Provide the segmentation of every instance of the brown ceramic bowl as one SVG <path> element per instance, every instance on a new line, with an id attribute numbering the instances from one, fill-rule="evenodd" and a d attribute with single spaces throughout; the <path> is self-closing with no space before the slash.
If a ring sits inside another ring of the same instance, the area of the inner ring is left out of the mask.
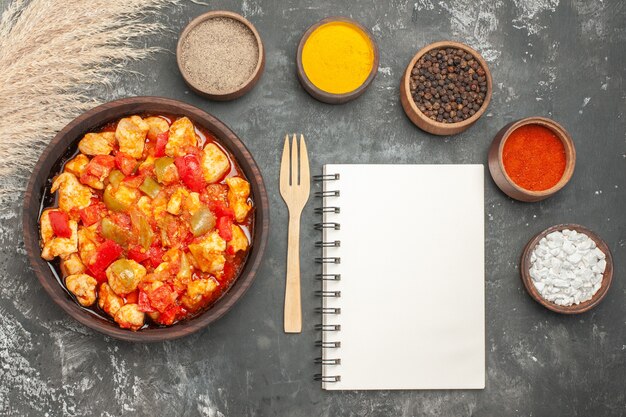
<path id="1" fill-rule="evenodd" d="M 24 199 L 23 218 L 23 230 L 25 246 L 33 271 L 48 294 L 66 312 L 81 323 L 104 334 L 123 340 L 145 342 L 167 340 L 188 335 L 203 328 L 225 314 L 243 295 L 253 282 L 265 251 L 269 229 L 269 211 L 268 198 L 261 173 L 251 154 L 240 139 L 225 125 L 215 117 L 197 108 L 179 101 L 156 97 L 133 97 L 104 104 L 88 111 L 75 119 L 59 132 L 44 151 L 31 175 Z M 40 257 L 39 220 L 44 196 L 51 184 L 51 178 L 59 172 L 62 164 L 74 154 L 78 143 L 85 133 L 125 116 L 143 113 L 185 115 L 195 123 L 213 133 L 221 144 L 231 152 L 250 182 L 251 194 L 255 204 L 254 234 L 249 255 L 241 273 L 232 286 L 220 299 L 207 310 L 193 318 L 179 322 L 169 327 L 147 328 L 134 332 L 120 328 L 116 323 L 96 315 L 80 306 L 70 295 L 56 277 L 51 264 Z"/>
<path id="2" fill-rule="evenodd" d="M 300 41 L 297 52 L 297 73 L 299 81 L 305 90 L 314 98 L 322 102 L 332 104 L 342 104 L 355 99 L 364 93 L 372 83 L 377 73 L 379 64 L 379 50 L 373 36 L 369 30 L 357 22 L 348 18 L 337 16 L 331 16 L 323 19 L 309 27 L 303 35 Z M 348 93 L 338 94 L 329 93 L 320 89 L 311 82 L 305 73 L 302 62 L 302 53 L 304 45 L 312 33 L 319 27 L 329 22 L 344 22 L 355 26 L 361 30 L 369 39 L 373 47 L 374 55 L 374 59 L 371 71 L 365 81 L 356 89 Z"/>
<path id="3" fill-rule="evenodd" d="M 490 147 L 488 155 L 488 163 L 490 172 L 494 181 L 501 190 L 510 197 L 520 201 L 529 202 L 539 201 L 547 198 L 553 195 L 563 188 L 570 180 L 574 171 L 576 159 L 576 153 L 573 141 L 567 131 L 560 125 L 556 122 L 550 119 L 541 117 L 530 117 L 507 124 L 499 131 L 494 138 Z M 566 156 L 566 166 L 562 177 L 554 186 L 546 190 L 540 191 L 533 191 L 524 189 L 513 182 L 506 172 L 504 168 L 502 156 L 505 142 L 513 131 L 521 126 L 534 124 L 543 126 L 551 130 L 562 142 L 565 148 Z"/>
<path id="4" fill-rule="evenodd" d="M 229 101 L 241 97 L 252 89 L 256 84 L 260 78 L 263 72 L 265 64 L 265 53 L 263 44 L 260 35 L 252 23 L 239 14 L 228 11 L 210 11 L 195 18 L 184 28 L 179 37 L 176 53 L 178 67 L 182 75 L 184 80 L 191 90 L 200 95 L 216 101 Z M 187 73 L 182 63 L 182 46 L 185 39 L 192 29 L 207 20 L 220 17 L 229 18 L 240 22 L 246 26 L 254 35 L 257 42 L 259 53 L 259 60 L 254 70 L 247 80 L 242 85 L 231 91 L 219 92 L 204 90 L 194 83 Z"/>
<path id="5" fill-rule="evenodd" d="M 546 308 L 552 311 L 563 314 L 576 314 L 585 312 L 597 306 L 605 297 L 611 284 L 613 276 L 613 259 L 609 248 L 605 242 L 596 234 L 590 230 L 582 226 L 575 224 L 563 224 L 553 226 L 541 232 L 531 239 L 525 247 L 522 254 L 520 265 L 520 273 L 522 281 L 528 293 L 533 299 Z M 550 233 L 565 229 L 574 230 L 585 234 L 591 238 L 596 244 L 599 249 L 606 255 L 606 267 L 600 289 L 595 293 L 591 299 L 581 303 L 570 306 L 561 306 L 553 303 L 542 298 L 532 281 L 529 271 L 531 265 L 530 260 L 531 255 L 535 247 L 541 239 Z"/>
<path id="6" fill-rule="evenodd" d="M 478 52 L 469 46 L 462 43 L 451 41 L 440 41 L 428 45 L 421 49 L 412 59 L 409 63 L 401 80 L 400 87 L 400 95 L 401 103 L 405 112 L 411 121 L 421 129 L 435 135 L 452 135 L 457 134 L 465 130 L 474 124 L 485 112 L 490 102 L 492 94 L 492 79 L 491 74 L 486 62 Z M 438 122 L 429 118 L 421 112 L 412 98 L 410 88 L 410 80 L 411 72 L 417 61 L 428 52 L 434 49 L 450 48 L 462 49 L 472 55 L 480 64 L 484 70 L 486 75 L 487 87 L 486 97 L 480 109 L 472 116 L 464 121 L 453 123 L 446 123 Z"/>

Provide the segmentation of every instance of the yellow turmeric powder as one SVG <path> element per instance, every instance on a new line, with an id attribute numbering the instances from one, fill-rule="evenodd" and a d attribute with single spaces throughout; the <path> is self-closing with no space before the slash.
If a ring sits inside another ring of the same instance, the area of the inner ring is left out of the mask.
<path id="1" fill-rule="evenodd" d="M 371 72 L 374 60 L 374 47 L 368 36 L 358 27 L 347 22 L 333 21 L 322 25 L 315 29 L 304 44 L 302 52 L 302 63 L 305 74 L 314 85 L 323 91 L 334 94 L 348 93 L 355 90 L 365 82 Z"/>

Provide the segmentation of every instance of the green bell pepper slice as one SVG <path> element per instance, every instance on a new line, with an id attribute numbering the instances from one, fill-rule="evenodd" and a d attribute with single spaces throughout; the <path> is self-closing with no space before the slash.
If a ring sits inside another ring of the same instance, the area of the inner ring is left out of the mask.
<path id="1" fill-rule="evenodd" d="M 202 206 L 191 216 L 190 221 L 190 225 L 192 233 L 195 237 L 203 235 L 215 227 L 216 221 L 215 217 L 208 207 Z"/>
<path id="2" fill-rule="evenodd" d="M 158 194 L 161 188 L 159 184 L 153 179 L 150 177 L 146 177 L 143 182 L 139 187 L 139 191 L 140 190 L 152 198 L 155 198 Z"/>
<path id="3" fill-rule="evenodd" d="M 115 223 L 107 217 L 106 217 L 101 220 L 101 226 L 102 234 L 104 237 L 113 241 L 120 245 L 125 246 L 127 245 L 131 237 L 131 235 L 129 231 L 121 227 Z"/>
<path id="4" fill-rule="evenodd" d="M 108 177 L 109 183 L 113 185 L 114 187 L 118 187 L 120 183 L 125 177 L 125 175 L 120 171 L 116 169 L 111 171 Z"/>

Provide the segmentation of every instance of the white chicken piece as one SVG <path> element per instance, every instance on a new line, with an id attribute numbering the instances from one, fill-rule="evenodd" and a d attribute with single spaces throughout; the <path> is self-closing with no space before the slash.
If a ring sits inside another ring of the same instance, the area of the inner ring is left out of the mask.
<path id="1" fill-rule="evenodd" d="M 154 166 L 155 159 L 152 155 L 148 155 L 139 165 L 137 169 L 140 172 L 150 171 Z"/>
<path id="2" fill-rule="evenodd" d="M 78 178 L 82 175 L 84 171 L 90 160 L 86 155 L 81 153 L 66 163 L 64 167 L 64 172 L 68 172 L 74 175 Z"/>
<path id="3" fill-rule="evenodd" d="M 227 196 L 230 208 L 234 210 L 235 214 L 235 218 L 238 223 L 242 223 L 251 209 L 251 206 L 248 202 L 248 198 L 250 194 L 250 185 L 247 181 L 240 177 L 233 177 L 225 179 L 229 189 Z"/>
<path id="4" fill-rule="evenodd" d="M 102 132 L 100 133 L 87 133 L 79 143 L 78 147 L 81 153 L 87 155 L 108 155 L 113 151 L 115 143 L 116 137 L 114 132 Z"/>
<path id="5" fill-rule="evenodd" d="M 140 310 L 138 304 L 126 304 L 120 308 L 114 316 L 114 320 L 118 323 L 121 328 L 128 329 L 135 331 L 139 330 L 144 324 L 145 318 L 145 313 Z"/>
<path id="6" fill-rule="evenodd" d="M 117 188 L 117 190 L 113 192 L 114 198 L 123 204 L 130 205 L 135 203 L 141 194 L 137 189 L 127 186 L 121 183 Z"/>
<path id="7" fill-rule="evenodd" d="M 199 193 L 195 192 L 191 192 L 185 199 L 183 203 L 183 209 L 188 212 L 192 215 L 196 213 L 200 208 L 202 204 L 199 197 Z"/>
<path id="8" fill-rule="evenodd" d="M 167 212 L 174 215 L 179 215 L 181 211 L 181 207 L 183 202 L 185 198 L 189 196 L 189 192 L 183 187 L 178 187 L 175 191 L 171 196 L 167 204 Z"/>
<path id="9" fill-rule="evenodd" d="M 81 305 L 87 307 L 93 305 L 96 300 L 96 289 L 97 283 L 96 279 L 86 274 L 73 274 L 75 275 L 70 275 L 65 278 L 65 283 L 67 288 L 77 299 Z"/>
<path id="10" fill-rule="evenodd" d="M 196 310 L 200 306 L 203 299 L 211 294 L 218 286 L 215 280 L 203 278 L 192 281 L 187 284 L 187 291 L 181 298 L 182 305 L 192 311 Z"/>
<path id="11" fill-rule="evenodd" d="M 41 257 L 46 260 L 51 261 L 57 256 L 68 257 L 73 253 L 78 252 L 78 243 L 77 222 L 73 220 L 69 220 L 69 225 L 71 232 L 71 236 L 68 238 L 55 236 L 51 224 L 49 217 L 49 213 L 53 211 L 59 211 L 55 209 L 47 209 L 43 211 L 40 220 L 40 230 L 42 245 L 42 250 Z"/>
<path id="12" fill-rule="evenodd" d="M 80 274 L 84 273 L 86 270 L 86 268 L 82 261 L 80 257 L 77 253 L 73 253 L 61 261 L 61 270 L 64 276 Z"/>
<path id="13" fill-rule="evenodd" d="M 228 246 L 232 249 L 233 253 L 240 251 L 244 251 L 248 249 L 249 243 L 248 239 L 246 235 L 241 228 L 237 225 L 233 224 L 231 228 L 232 232 L 232 239 L 228 242 Z"/>
<path id="14" fill-rule="evenodd" d="M 116 188 L 111 184 L 108 184 L 105 190 L 110 195 L 122 205 L 128 207 L 134 204 L 137 200 L 140 195 L 140 193 L 137 189 L 121 184 Z"/>
<path id="15" fill-rule="evenodd" d="M 68 172 L 63 172 L 55 178 L 52 184 L 51 191 L 53 193 L 59 190 L 58 198 L 59 204 L 59 208 L 63 211 L 69 214 L 73 208 L 80 209 L 84 208 L 90 205 L 92 194 L 91 188 L 80 183 L 76 176 Z"/>
<path id="16" fill-rule="evenodd" d="M 140 159 L 143 153 L 146 137 L 150 127 L 142 118 L 136 115 L 126 118 L 122 118 L 119 122 L 115 133 L 115 137 L 119 144 L 120 151 L 125 153 L 136 159 Z"/>
<path id="17" fill-rule="evenodd" d="M 169 129 L 169 124 L 164 118 L 160 117 L 148 117 L 143 119 L 149 126 L 149 130 L 147 134 L 148 139 L 152 141 L 156 140 L 156 139 L 159 134 L 167 132 Z"/>
<path id="18" fill-rule="evenodd" d="M 180 256 L 179 270 L 174 280 L 174 285 L 177 290 L 186 288 L 188 282 L 192 279 L 192 275 L 194 267 L 191 263 L 190 259 L 192 255 L 181 251 Z"/>
<path id="19" fill-rule="evenodd" d="M 152 200 L 151 204 L 152 208 L 153 216 L 157 221 L 163 218 L 164 214 L 166 214 L 168 200 L 165 194 L 161 192 L 156 198 Z"/>
<path id="20" fill-rule="evenodd" d="M 166 262 L 172 263 L 175 264 L 179 264 L 181 257 L 182 251 L 177 248 L 173 248 L 168 250 L 163 254 L 162 259 Z"/>
<path id="21" fill-rule="evenodd" d="M 124 304 L 123 299 L 114 293 L 108 283 L 101 283 L 98 294 L 98 306 L 104 311 L 112 317 L 116 316 L 115 315 Z"/>
<path id="22" fill-rule="evenodd" d="M 133 260 L 125 259 L 118 259 L 109 266 L 105 271 L 108 282 L 112 290 L 119 295 L 124 295 L 133 292 L 141 281 L 146 275 L 146 269 L 140 264 Z"/>
<path id="23" fill-rule="evenodd" d="M 167 163 L 164 169 L 160 171 L 156 171 L 157 177 L 157 181 L 162 184 L 166 185 L 170 185 L 175 183 L 179 181 L 179 176 L 177 166 L 173 163 L 173 159 L 169 157 L 158 158 L 160 159 L 167 160 L 171 160 L 172 163 Z"/>
<path id="24" fill-rule="evenodd" d="M 226 154 L 214 143 L 208 143 L 205 147 L 201 156 L 201 164 L 204 178 L 207 183 L 210 184 L 214 183 L 222 179 L 230 170 L 230 162 Z"/>
<path id="25" fill-rule="evenodd" d="M 151 218 L 153 214 L 152 210 L 151 199 L 147 196 L 141 196 L 137 202 L 137 206 L 138 208 L 146 217 Z"/>
<path id="26" fill-rule="evenodd" d="M 225 258 L 223 254 L 226 248 L 226 241 L 220 237 L 217 231 L 213 231 L 207 235 L 199 242 L 188 245 L 189 250 L 193 256 L 199 269 L 200 269 L 204 272 L 213 273 L 219 272 L 223 270 L 225 262 Z"/>
<path id="27" fill-rule="evenodd" d="M 182 117 L 174 122 L 170 127 L 169 132 L 169 138 L 165 148 L 166 155 L 176 157 L 185 155 L 184 147 L 189 146 L 196 146 L 197 142 L 197 138 L 193 124 L 187 117 Z"/>
<path id="28" fill-rule="evenodd" d="M 165 275 L 163 274 L 169 275 L 170 262 L 162 262 L 155 268 L 153 272 L 156 276 L 160 276 Z"/>
<path id="29" fill-rule="evenodd" d="M 91 265 L 95 260 L 96 253 L 98 248 L 96 236 L 96 231 L 99 224 L 98 222 L 93 225 L 88 227 L 80 226 L 78 230 L 78 253 L 80 258 L 84 265 Z"/>

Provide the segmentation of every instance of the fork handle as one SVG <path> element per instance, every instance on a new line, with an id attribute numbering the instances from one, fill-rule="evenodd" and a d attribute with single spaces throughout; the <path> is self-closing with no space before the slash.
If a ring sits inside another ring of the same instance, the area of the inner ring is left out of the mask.
<path id="1" fill-rule="evenodd" d="M 286 282 L 284 312 L 284 329 L 285 333 L 301 333 L 302 325 L 301 299 L 300 278 L 300 257 L 299 253 L 300 241 L 300 222 L 301 212 L 289 214 L 288 244 L 287 251 L 287 263 Z"/>

